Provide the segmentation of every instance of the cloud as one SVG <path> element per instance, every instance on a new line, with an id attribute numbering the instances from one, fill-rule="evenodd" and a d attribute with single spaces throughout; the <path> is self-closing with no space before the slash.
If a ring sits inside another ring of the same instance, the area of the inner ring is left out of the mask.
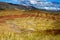
<path id="1" fill-rule="evenodd" d="M 37 1 L 35 0 L 29 0 L 31 4 L 37 4 Z"/>
<path id="2" fill-rule="evenodd" d="M 11 1 L 18 2 L 18 0 L 17 0 L 13 0 Z"/>

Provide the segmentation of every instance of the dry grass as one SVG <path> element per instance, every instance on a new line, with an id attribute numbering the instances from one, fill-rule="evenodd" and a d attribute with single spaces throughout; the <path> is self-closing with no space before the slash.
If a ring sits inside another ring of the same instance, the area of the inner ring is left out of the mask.
<path id="1" fill-rule="evenodd" d="M 51 33 L 47 32 L 47 33 L 43 30 L 51 30 L 55 29 L 55 30 L 59 29 L 60 31 L 60 13 L 59 12 L 55 13 L 51 12 L 37 11 L 36 10 L 26 11 L 21 11 L 13 10 L 15 11 L 8 10 L 4 10 L 6 11 L 1 11 L 0 14 L 0 40 L 60 40 L 60 36 L 59 32 L 56 36 L 54 31 Z"/>
<path id="2" fill-rule="evenodd" d="M 1 34 L 0 32 L 0 40 L 60 40 L 60 35 L 55 35 L 51 34 L 47 35 L 44 33 L 34 32 L 30 33 L 32 32 L 23 32 L 19 33 L 9 32 L 4 32 Z"/>

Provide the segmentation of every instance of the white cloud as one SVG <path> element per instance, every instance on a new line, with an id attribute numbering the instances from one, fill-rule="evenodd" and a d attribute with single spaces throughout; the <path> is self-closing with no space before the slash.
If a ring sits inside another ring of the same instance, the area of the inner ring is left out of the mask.
<path id="1" fill-rule="evenodd" d="M 13 0 L 11 1 L 18 2 L 18 0 L 17 0 Z"/>
<path id="2" fill-rule="evenodd" d="M 35 0 L 29 0 L 31 4 L 37 4 L 37 1 Z"/>

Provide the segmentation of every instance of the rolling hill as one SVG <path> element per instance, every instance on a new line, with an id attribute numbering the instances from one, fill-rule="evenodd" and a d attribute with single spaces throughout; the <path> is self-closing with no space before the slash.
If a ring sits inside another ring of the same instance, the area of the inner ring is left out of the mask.
<path id="1" fill-rule="evenodd" d="M 20 5 L 22 6 L 18 5 L 14 4 L 16 5 L 14 5 L 10 3 L 0 3 L 0 7 L 2 10 L 0 12 L 0 40 L 60 40 L 60 12 L 51 12 L 41 11 L 31 7 L 26 8 L 28 7 L 24 6 Z M 25 10 L 25 9 L 28 10 L 29 11 L 21 11 L 22 9 Z M 18 10 L 16 10 L 17 7 Z M 32 9 L 30 10 L 27 9 Z M 3 4 L 4 4 L 4 5 L 3 6 Z"/>
<path id="2" fill-rule="evenodd" d="M 0 9 L 4 9 L 4 10 L 8 9 L 13 10 L 32 10 L 37 8 L 35 8 L 30 6 L 26 6 L 17 4 L 8 3 L 4 2 L 0 2 Z"/>

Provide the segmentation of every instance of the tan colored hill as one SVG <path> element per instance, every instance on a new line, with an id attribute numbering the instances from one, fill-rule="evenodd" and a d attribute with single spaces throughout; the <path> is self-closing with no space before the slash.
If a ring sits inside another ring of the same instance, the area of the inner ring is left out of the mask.
<path id="1" fill-rule="evenodd" d="M 1 33 L 0 38 L 2 40 L 2 39 L 5 40 L 3 39 L 7 40 L 5 39 L 10 40 L 8 39 L 13 40 L 59 40 L 60 38 L 60 12 L 48 12 L 36 10 L 25 11 L 11 10 L 3 10 L 5 11 L 0 11 L 0 35 Z"/>

